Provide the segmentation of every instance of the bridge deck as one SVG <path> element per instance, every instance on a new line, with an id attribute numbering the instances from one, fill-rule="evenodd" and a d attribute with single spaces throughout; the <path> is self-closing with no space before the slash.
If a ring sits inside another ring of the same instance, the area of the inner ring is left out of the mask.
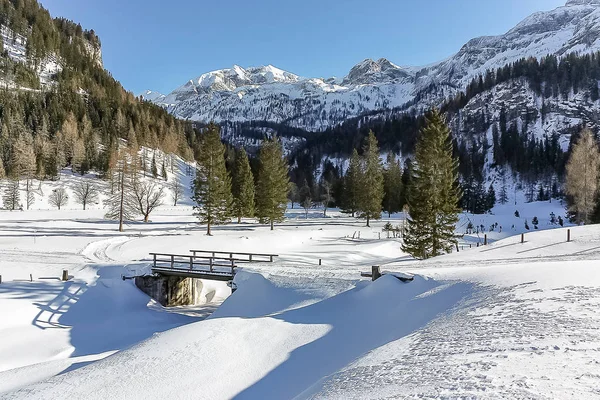
<path id="1" fill-rule="evenodd" d="M 218 271 L 200 270 L 194 269 L 192 270 L 180 268 L 156 267 L 157 268 L 152 268 L 152 272 L 158 274 L 168 276 L 174 276 L 190 278 L 194 278 L 211 280 L 222 281 L 231 281 L 235 274 L 230 271 L 228 272 L 222 271 L 224 272 Z"/>

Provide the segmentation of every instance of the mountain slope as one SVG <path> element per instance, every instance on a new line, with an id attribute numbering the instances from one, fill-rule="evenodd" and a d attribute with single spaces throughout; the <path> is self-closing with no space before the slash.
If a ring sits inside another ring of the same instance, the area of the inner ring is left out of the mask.
<path id="1" fill-rule="evenodd" d="M 475 38 L 468 42 L 453 57 L 426 67 L 400 67 L 385 59 L 363 61 L 352 68 L 343 80 L 315 78 L 302 78 L 271 66 L 244 69 L 239 66 L 207 73 L 187 83 L 166 96 L 157 96 L 152 93 L 142 96 L 148 100 L 161 104 L 178 117 L 202 122 L 215 121 L 246 121 L 259 120 L 280 123 L 312 131 L 321 130 L 370 111 L 399 107 L 418 98 L 421 109 L 436 104 L 464 89 L 473 78 L 526 57 L 540 58 L 549 54 L 561 56 L 574 52 L 589 53 L 600 50 L 600 2 L 596 0 L 571 0 L 564 6 L 551 11 L 534 13 L 504 35 Z"/>

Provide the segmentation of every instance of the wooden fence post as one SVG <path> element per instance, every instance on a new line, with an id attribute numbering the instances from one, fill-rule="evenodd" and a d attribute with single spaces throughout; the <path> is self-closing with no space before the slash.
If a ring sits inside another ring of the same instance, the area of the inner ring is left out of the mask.
<path id="1" fill-rule="evenodd" d="M 193 262 L 194 256 L 190 256 L 190 270 L 193 270 Z"/>
<path id="2" fill-rule="evenodd" d="M 68 271 L 69 270 L 63 270 L 62 273 L 62 281 L 67 281 L 69 280 Z"/>
<path id="3" fill-rule="evenodd" d="M 170 261 L 171 269 L 175 268 L 174 267 L 174 255 L 171 255 L 171 263 Z"/>
<path id="4" fill-rule="evenodd" d="M 317 265 L 321 266 L 322 264 L 322 259 L 319 259 L 319 264 Z"/>
<path id="5" fill-rule="evenodd" d="M 522 233 L 521 236 L 521 243 L 524 243 L 524 233 Z"/>
<path id="6" fill-rule="evenodd" d="M 213 258 L 209 258 L 209 266 L 210 272 L 213 272 Z"/>
<path id="7" fill-rule="evenodd" d="M 458 253 L 459 251 L 459 246 L 457 241 L 456 243 L 456 249 Z"/>
<path id="8" fill-rule="evenodd" d="M 157 262 L 156 257 L 157 257 L 155 253 L 153 256 L 153 264 L 154 268 L 156 268 L 156 264 Z"/>
<path id="9" fill-rule="evenodd" d="M 571 240 L 571 232 L 569 228 L 567 231 L 567 242 L 570 242 Z"/>
<path id="10" fill-rule="evenodd" d="M 30 282 L 32 282 L 32 274 L 30 274 Z"/>
<path id="11" fill-rule="evenodd" d="M 372 281 L 374 281 L 381 277 L 380 267 L 378 266 L 372 266 Z"/>
<path id="12" fill-rule="evenodd" d="M 488 242 L 487 241 L 487 234 L 485 234 L 484 237 L 484 246 L 487 246 Z"/>

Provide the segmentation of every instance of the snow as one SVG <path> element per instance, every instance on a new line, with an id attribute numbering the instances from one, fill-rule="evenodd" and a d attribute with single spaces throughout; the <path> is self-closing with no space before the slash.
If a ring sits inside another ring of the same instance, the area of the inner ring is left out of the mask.
<path id="1" fill-rule="evenodd" d="M 0 321 L 0 397 L 8 399 L 104 398 L 299 398 L 560 398 L 587 398 L 598 396 L 600 273 L 600 226 L 570 227 L 572 242 L 566 243 L 566 229 L 549 224 L 549 214 L 564 215 L 564 206 L 557 201 L 525 204 L 519 192 L 515 204 L 498 205 L 487 215 L 463 214 L 456 233 L 462 235 L 468 221 L 484 226 L 485 232 L 464 235 L 460 252 L 420 262 L 401 252 L 401 239 L 388 238 L 382 228 L 389 221 L 395 225 L 403 224 L 403 213 L 374 222 L 370 228 L 332 208 L 324 218 L 321 209 L 311 209 L 307 220 L 302 209 L 288 209 L 285 221 L 271 229 L 252 220 L 212 228 L 214 236 L 205 236 L 205 228 L 196 223 L 189 200 L 176 207 L 165 205 L 151 214 L 151 223 L 134 222 L 118 233 L 115 222 L 102 220 L 103 209 L 97 204 L 84 212 L 74 206 L 59 211 L 49 209 L 40 201 L 35 210 L 0 213 Z M 148 272 L 150 251 L 187 254 L 192 248 L 279 254 L 274 263 L 242 264 L 235 279 L 237 290 L 232 296 L 226 284 L 204 281 L 205 304 L 189 307 L 163 308 L 121 277 Z M 68 187 L 81 178 L 64 171 L 60 181 L 41 185 L 46 193 L 58 184 Z M 386 275 L 375 282 L 360 277 L 378 264 Z M 72 277 L 67 283 L 57 279 L 65 268 Z M 490 245 L 475 247 L 486 233 Z M 185 177 L 185 164 L 180 159 L 177 172 Z M 530 220 L 536 215 L 541 222 L 535 231 Z M 403 282 L 395 277 L 414 276 L 413 282 Z M 505 229 L 487 231 L 496 222 Z M 531 230 L 525 230 L 524 219 L 529 219 Z"/>

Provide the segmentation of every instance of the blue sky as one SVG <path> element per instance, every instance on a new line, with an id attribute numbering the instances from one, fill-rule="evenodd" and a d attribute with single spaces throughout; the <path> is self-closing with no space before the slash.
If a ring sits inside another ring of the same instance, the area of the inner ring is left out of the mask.
<path id="1" fill-rule="evenodd" d="M 465 42 L 474 37 L 504 33 L 525 17 L 536 11 L 549 10 L 565 4 L 566 0 L 305 0 L 298 1 L 272 0 L 237 0 L 217 1 L 195 0 L 40 0 L 53 16 L 63 16 L 80 23 L 85 28 L 95 30 L 102 42 L 105 67 L 128 89 L 137 94 L 148 88 L 167 93 L 202 73 L 238 64 L 245 67 L 271 64 L 302 76 L 318 77 L 345 76 L 351 67 L 365 58 L 387 58 L 398 65 L 425 65 L 445 58 L 458 51 Z"/>

